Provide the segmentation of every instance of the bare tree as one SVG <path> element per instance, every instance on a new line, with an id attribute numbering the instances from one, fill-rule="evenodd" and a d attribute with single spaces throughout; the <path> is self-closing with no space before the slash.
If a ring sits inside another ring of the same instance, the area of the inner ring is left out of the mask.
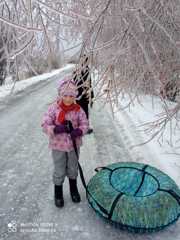
<path id="1" fill-rule="evenodd" d="M 0 46 L 0 85 L 4 85 L 3 84 L 5 80 L 6 74 L 6 64 L 7 64 L 4 52 L 4 43 L 2 37 L 3 33 L 2 35 L 2 29 L 1 31 Z"/>

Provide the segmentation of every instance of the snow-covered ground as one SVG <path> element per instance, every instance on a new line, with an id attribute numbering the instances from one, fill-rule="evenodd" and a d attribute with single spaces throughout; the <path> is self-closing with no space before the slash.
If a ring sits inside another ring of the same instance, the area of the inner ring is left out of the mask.
<path id="1" fill-rule="evenodd" d="M 60 72 L 38 84 L 34 84 L 23 90 L 14 92 L 13 96 L 8 102 L 6 97 L 0 99 L 0 144 L 1 148 L 0 159 L 0 239 L 18 239 L 39 240 L 43 239 L 78 240 L 90 239 L 105 240 L 136 240 L 180 240 L 180 221 L 158 233 L 138 235 L 116 229 L 98 217 L 88 205 L 83 187 L 79 179 L 79 187 L 82 199 L 81 203 L 77 205 L 72 203 L 69 194 L 68 184 L 66 179 L 64 186 L 64 191 L 65 205 L 63 209 L 58 209 L 54 206 L 53 195 L 52 172 L 53 168 L 50 152 L 48 148 L 48 139 L 42 131 L 40 125 L 43 113 L 47 110 L 48 106 L 56 97 L 56 81 L 71 69 Z M 180 185 L 180 164 L 178 155 L 166 154 L 167 146 L 162 147 L 154 140 L 146 145 L 135 148 L 131 147 L 146 140 L 146 135 L 138 131 L 137 125 L 141 124 L 147 119 L 153 119 L 155 112 L 151 106 L 151 99 L 148 97 L 144 97 L 143 108 L 139 105 L 135 104 L 131 111 L 127 111 L 120 112 L 113 118 L 108 107 L 103 107 L 101 102 L 95 103 L 91 113 L 91 124 L 94 130 L 93 134 L 84 136 L 84 144 L 81 150 L 80 161 L 84 170 L 85 176 L 87 182 L 95 174 L 94 169 L 98 166 L 103 166 L 114 162 L 125 161 L 130 161 L 143 162 L 151 165 L 157 167 L 168 174 Z M 162 106 L 157 99 L 158 112 Z"/>

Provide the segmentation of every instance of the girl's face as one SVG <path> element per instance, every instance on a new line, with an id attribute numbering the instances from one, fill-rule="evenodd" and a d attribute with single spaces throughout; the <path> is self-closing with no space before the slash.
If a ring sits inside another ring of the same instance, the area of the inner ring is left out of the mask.
<path id="1" fill-rule="evenodd" d="M 74 103 L 75 99 L 75 97 L 74 96 L 70 96 L 64 95 L 66 96 L 63 96 L 62 100 L 64 104 L 68 106 Z"/>

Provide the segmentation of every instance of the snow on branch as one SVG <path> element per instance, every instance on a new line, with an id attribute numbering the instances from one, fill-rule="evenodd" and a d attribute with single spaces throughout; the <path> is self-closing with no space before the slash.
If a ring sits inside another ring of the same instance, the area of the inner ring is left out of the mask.
<path id="1" fill-rule="evenodd" d="M 15 28 L 29 32 L 42 32 L 42 29 L 35 28 L 23 26 L 18 24 L 14 22 L 12 22 L 0 16 L 0 21 L 11 26 Z"/>
<path id="2" fill-rule="evenodd" d="M 33 42 L 34 38 L 34 35 L 32 36 L 31 37 L 23 46 L 22 45 L 20 49 L 18 49 L 10 55 L 10 58 L 13 59 L 24 52 L 25 51 L 28 46 L 29 48 L 29 45 Z"/>
<path id="3" fill-rule="evenodd" d="M 44 7 L 57 14 L 63 15 L 69 18 L 77 19 L 78 16 L 80 19 L 88 20 L 92 20 L 90 17 L 86 16 L 83 15 L 76 12 L 72 10 L 69 10 L 70 13 L 66 13 L 62 11 L 58 10 L 57 10 L 54 8 L 43 2 L 39 0 L 36 0 L 36 2 L 37 2 Z M 73 16 L 74 15 L 76 16 Z"/>

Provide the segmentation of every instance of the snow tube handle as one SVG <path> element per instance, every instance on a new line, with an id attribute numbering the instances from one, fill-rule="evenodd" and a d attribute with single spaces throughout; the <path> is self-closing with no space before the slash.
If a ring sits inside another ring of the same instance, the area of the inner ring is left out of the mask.
<path id="1" fill-rule="evenodd" d="M 97 172 L 98 172 L 104 168 L 105 167 L 98 167 L 93 170 Z"/>
<path id="2" fill-rule="evenodd" d="M 105 167 L 98 167 L 93 170 L 97 172 L 98 172 L 104 169 L 111 171 L 112 171 L 112 169 Z"/>

